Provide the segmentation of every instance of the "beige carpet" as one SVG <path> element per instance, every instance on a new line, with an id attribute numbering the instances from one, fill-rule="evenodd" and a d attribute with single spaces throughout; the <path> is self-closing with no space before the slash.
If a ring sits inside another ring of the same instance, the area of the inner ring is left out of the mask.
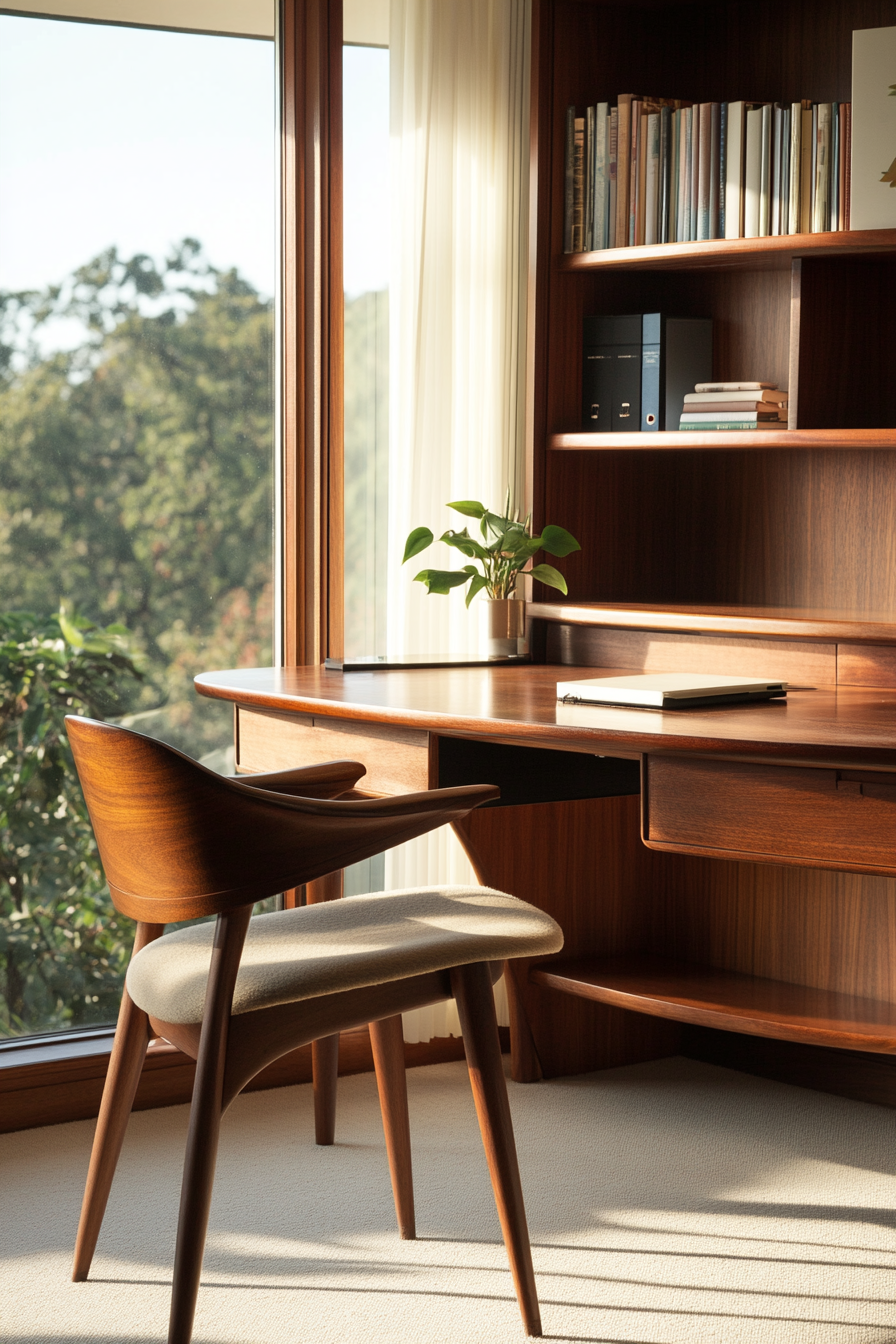
<path id="1" fill-rule="evenodd" d="M 892 1344 L 896 1339 L 896 1180 L 896 1113 L 678 1059 L 511 1090 L 545 1329 L 551 1340 L 719 1344 Z M 450 1344 L 454 1341 L 523 1344 L 463 1065 L 449 1064 L 409 1072 L 420 1240 L 403 1244 L 396 1235 L 373 1077 L 359 1076 L 341 1082 L 337 1146 L 325 1151 L 312 1145 L 310 1087 L 251 1094 L 238 1100 L 225 1122 L 195 1338 L 198 1344 L 387 1343 Z M 157 1341 L 165 1337 L 175 1221 L 187 1111 L 182 1107 L 133 1116 L 90 1283 L 69 1283 L 70 1255 L 93 1124 L 86 1122 L 0 1137 L 0 1337 L 4 1342 Z"/>

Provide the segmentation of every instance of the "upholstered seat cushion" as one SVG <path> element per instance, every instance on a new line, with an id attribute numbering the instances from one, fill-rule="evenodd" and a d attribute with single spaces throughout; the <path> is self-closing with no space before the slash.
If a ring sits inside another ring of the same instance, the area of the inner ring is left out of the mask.
<path id="1" fill-rule="evenodd" d="M 252 918 L 235 987 L 233 1011 L 238 1014 L 474 962 L 550 954 L 561 949 L 564 937 L 557 923 L 542 911 L 507 894 L 486 888 L 438 886 L 357 896 Z M 177 1024 L 201 1022 L 215 926 L 213 922 L 171 932 L 150 944 L 133 958 L 127 974 L 127 987 L 134 1002 L 156 1019 Z"/>

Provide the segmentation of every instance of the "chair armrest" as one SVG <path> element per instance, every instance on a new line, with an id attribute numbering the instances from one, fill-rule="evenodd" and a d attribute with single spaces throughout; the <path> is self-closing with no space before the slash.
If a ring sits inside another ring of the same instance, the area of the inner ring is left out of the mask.
<path id="1" fill-rule="evenodd" d="M 359 761 L 339 760 L 305 767 L 300 767 L 274 772 L 230 776 L 235 782 L 266 791 L 298 797 L 332 799 L 354 788 L 355 783 L 366 773 L 366 768 Z"/>

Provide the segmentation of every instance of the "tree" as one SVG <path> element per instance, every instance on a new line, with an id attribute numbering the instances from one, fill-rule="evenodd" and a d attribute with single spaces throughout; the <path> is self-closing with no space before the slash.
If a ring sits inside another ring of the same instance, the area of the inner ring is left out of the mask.
<path id="1" fill-rule="evenodd" d="M 64 717 L 71 713 L 102 717 L 121 710 L 123 684 L 138 681 L 140 675 L 123 628 L 114 624 L 103 631 L 62 616 L 43 620 L 21 613 L 0 615 L 0 1036 L 114 1019 L 133 934 L 133 925 L 112 907 L 65 730 Z"/>

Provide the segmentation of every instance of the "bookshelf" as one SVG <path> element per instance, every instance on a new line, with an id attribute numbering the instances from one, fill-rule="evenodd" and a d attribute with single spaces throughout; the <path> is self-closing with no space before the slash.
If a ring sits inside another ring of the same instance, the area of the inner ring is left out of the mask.
<path id="1" fill-rule="evenodd" d="M 762 660 L 791 667 L 790 679 L 869 689 L 896 685 L 896 229 L 654 245 L 563 255 L 565 113 L 628 92 L 707 101 L 850 101 L 852 30 L 896 24 L 896 0 L 534 0 L 531 184 L 529 480 L 536 524 L 556 519 L 581 539 L 582 551 L 563 562 L 570 593 L 564 602 L 536 586 L 531 610 L 536 658 L 560 664 L 721 671 Z M 623 1062 L 596 1025 L 613 1005 L 691 1023 L 684 1050 L 710 1058 L 896 1105 L 896 1063 L 878 1056 L 874 1083 L 841 1049 L 890 1052 L 896 977 L 880 972 L 879 948 L 896 964 L 896 883 L 885 878 L 652 853 L 639 930 L 628 939 L 571 933 L 565 969 L 532 971 L 530 1014 L 553 1014 L 550 995 L 569 995 L 566 1022 L 573 1041 L 563 1056 L 564 1068 Z M 715 379 L 770 379 L 792 393 L 788 429 L 734 433 L 592 434 L 581 427 L 582 320 L 588 314 L 646 312 L 713 318 Z M 751 1046 L 750 1033 L 790 1043 L 774 1057 Z M 662 950 L 692 968 L 665 973 L 654 957 Z M 610 865 L 593 878 L 596 892 L 614 882 Z M 842 1048 L 799 1056 L 809 1041 Z M 768 1025 L 784 1003 L 792 1025 Z M 836 926 L 844 935 L 836 952 L 828 935 Z"/>

